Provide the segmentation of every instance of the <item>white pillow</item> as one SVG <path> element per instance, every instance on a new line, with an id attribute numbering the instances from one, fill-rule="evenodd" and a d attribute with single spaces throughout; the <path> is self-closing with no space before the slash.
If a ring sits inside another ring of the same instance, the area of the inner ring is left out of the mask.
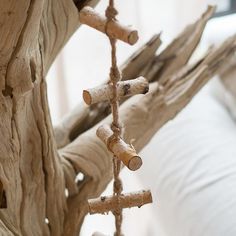
<path id="1" fill-rule="evenodd" d="M 213 96 L 222 104 L 222 106 L 226 108 L 234 120 L 236 120 L 236 97 L 229 91 L 227 89 L 221 79 L 220 79 L 217 75 L 211 83 L 211 87 L 210 91 Z"/>
<path id="2" fill-rule="evenodd" d="M 125 170 L 121 172 L 124 183 L 124 192 L 151 188 L 153 194 L 154 204 L 139 209 L 125 210 L 123 230 L 127 236 L 210 236 L 224 235 L 231 236 L 236 236 L 236 126 L 230 113 L 235 111 L 235 101 L 231 94 L 225 89 L 221 81 L 217 77 L 207 85 L 179 115 L 160 130 L 141 154 L 144 161 L 142 168 L 135 174 Z M 81 235 L 90 235 L 97 230 L 109 235 L 114 231 L 114 221 L 112 215 L 106 216 L 94 215 L 86 218 Z M 104 194 L 109 195 L 112 191 L 111 183 Z"/>
<path id="3" fill-rule="evenodd" d="M 236 236 L 236 126 L 223 101 L 219 95 L 224 90 L 222 86 L 219 82 L 215 81 L 206 86 L 181 113 L 174 120 L 169 122 L 165 127 L 161 129 L 148 146 L 143 150 L 144 162 L 143 168 L 139 171 L 138 175 L 144 186 L 151 188 L 154 195 L 155 203 L 152 209 L 155 216 L 155 221 L 160 223 L 164 233 L 160 236 L 220 236 L 224 235 L 231 236 Z M 144 235 L 154 236 L 157 234 L 147 234 Z M 155 224 L 151 227 L 155 228 Z"/>

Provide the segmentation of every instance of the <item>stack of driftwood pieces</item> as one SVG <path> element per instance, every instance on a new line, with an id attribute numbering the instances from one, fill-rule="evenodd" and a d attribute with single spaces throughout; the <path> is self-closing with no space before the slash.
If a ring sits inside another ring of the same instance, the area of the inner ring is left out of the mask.
<path id="1" fill-rule="evenodd" d="M 207 51 L 203 57 L 191 64 L 187 63 L 198 45 L 207 22 L 215 11 L 215 7 L 209 6 L 205 13 L 195 23 L 190 25 L 169 45 L 162 52 L 156 52 L 161 44 L 160 34 L 156 35 L 152 38 L 122 65 L 121 68 L 124 80 L 128 80 L 143 76 L 150 82 L 150 91 L 144 95 L 137 95 L 129 99 L 123 98 L 120 112 L 121 120 L 124 126 L 124 138 L 126 142 L 131 143 L 138 152 L 146 145 L 156 132 L 179 113 L 191 100 L 198 91 L 216 74 L 220 73 L 227 63 L 234 56 L 236 48 L 236 36 L 233 36 L 225 41 L 222 45 L 216 48 L 212 47 Z M 112 174 L 107 170 L 111 169 L 111 155 L 104 144 L 96 137 L 96 131 L 99 126 L 104 123 L 111 123 L 109 104 L 103 101 L 94 105 L 88 106 L 81 104 L 54 129 L 57 143 L 60 153 L 63 158 L 66 175 L 66 184 L 69 192 L 68 211 L 70 216 L 77 219 L 76 224 L 71 227 L 70 222 L 66 225 L 66 231 L 70 236 L 70 232 L 75 232 L 73 227 L 80 228 L 82 221 L 88 210 L 85 203 L 86 199 L 99 196 L 111 180 Z M 78 181 L 78 188 L 73 185 L 74 177 L 79 173 L 83 173 L 84 178 Z M 74 175 L 69 169 L 67 161 L 73 165 L 74 171 Z"/>

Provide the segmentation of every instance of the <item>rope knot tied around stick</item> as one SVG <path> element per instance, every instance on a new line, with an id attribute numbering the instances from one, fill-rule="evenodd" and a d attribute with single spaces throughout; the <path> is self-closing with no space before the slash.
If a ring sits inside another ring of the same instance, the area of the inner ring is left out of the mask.
<path id="1" fill-rule="evenodd" d="M 121 134 L 122 127 L 119 125 L 113 123 L 115 122 L 112 122 L 111 126 L 111 130 L 112 130 L 114 134 L 111 136 L 111 139 L 113 138 L 112 136 L 116 136 L 114 138 L 119 138 Z"/>
<path id="2" fill-rule="evenodd" d="M 113 20 L 117 20 L 115 19 L 118 14 L 118 11 L 112 6 L 108 6 L 105 12 L 105 14 L 107 18 L 108 21 Z"/>
<path id="3" fill-rule="evenodd" d="M 123 185 L 121 179 L 118 177 L 114 182 L 113 189 L 115 193 L 121 194 L 121 193 L 123 190 Z"/>
<path id="4" fill-rule="evenodd" d="M 110 70 L 110 77 L 112 82 L 116 82 L 120 81 L 121 77 L 121 75 L 119 70 L 117 66 L 112 66 Z"/>
<path id="5" fill-rule="evenodd" d="M 106 145 L 109 151 L 111 151 L 118 159 L 122 161 L 124 165 L 128 167 L 130 170 L 134 171 L 140 168 L 142 164 L 142 160 L 138 155 L 135 150 L 132 146 L 124 142 L 120 137 L 116 137 L 111 129 L 109 125 L 101 125 L 97 130 L 97 135 Z"/>

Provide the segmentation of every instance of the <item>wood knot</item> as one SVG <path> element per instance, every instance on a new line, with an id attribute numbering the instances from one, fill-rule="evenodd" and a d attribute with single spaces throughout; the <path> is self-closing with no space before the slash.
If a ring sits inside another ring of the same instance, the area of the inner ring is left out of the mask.
<path id="1" fill-rule="evenodd" d="M 148 86 L 144 88 L 143 93 L 144 94 L 146 94 L 149 90 L 149 86 Z"/>
<path id="2" fill-rule="evenodd" d="M 123 88 L 124 94 L 124 96 L 128 95 L 130 92 L 131 85 L 127 83 L 128 84 L 124 84 Z"/>
<path id="3" fill-rule="evenodd" d="M 106 199 L 106 197 L 105 196 L 101 196 L 101 200 L 103 203 Z"/>
<path id="4" fill-rule="evenodd" d="M 6 85 L 4 90 L 2 90 L 2 93 L 4 97 L 10 96 L 12 99 L 13 95 L 13 88 L 7 85 Z"/>
<path id="5" fill-rule="evenodd" d="M 0 208 L 7 208 L 7 202 L 6 193 L 3 187 L 3 185 L 1 181 L 0 182 Z"/>

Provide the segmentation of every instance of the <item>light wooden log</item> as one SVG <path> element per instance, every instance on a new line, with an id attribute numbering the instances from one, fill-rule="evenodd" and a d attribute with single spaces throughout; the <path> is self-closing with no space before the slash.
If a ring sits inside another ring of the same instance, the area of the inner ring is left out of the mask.
<path id="1" fill-rule="evenodd" d="M 108 148 L 118 159 L 122 161 L 123 164 L 131 170 L 134 171 L 140 168 L 142 164 L 142 160 L 138 155 L 135 150 L 132 146 L 127 144 L 120 138 L 116 139 L 112 139 L 113 132 L 109 126 L 107 125 L 103 125 L 98 128 L 96 133 L 99 138 L 106 144 Z"/>
<path id="2" fill-rule="evenodd" d="M 144 94 L 148 92 L 149 90 L 149 84 L 147 80 L 143 77 L 142 76 L 138 78 L 133 80 L 123 81 L 119 82 L 117 86 L 118 96 L 119 98 L 124 97 L 131 96 L 137 94 Z M 111 100 L 113 96 L 112 84 L 107 84 L 105 85 L 99 86 L 91 89 L 85 90 L 83 92 L 83 98 L 86 104 L 89 105 L 103 101 Z"/>
<path id="3" fill-rule="evenodd" d="M 124 194 L 123 194 L 118 198 L 117 196 L 113 196 L 105 197 L 104 196 L 94 199 L 92 199 L 88 200 L 89 213 L 91 214 L 95 214 L 99 213 L 102 214 L 106 213 L 110 211 L 113 211 L 120 208 L 124 208 L 139 207 L 139 208 L 144 205 L 150 203 L 152 203 L 152 196 L 150 191 L 149 190 L 145 191 L 144 190 L 142 191 L 132 193 Z"/>
<path id="4" fill-rule="evenodd" d="M 113 38 L 118 39 L 131 45 L 134 45 L 138 40 L 138 34 L 137 30 L 135 30 L 129 27 L 121 25 L 118 21 L 111 21 L 107 23 L 107 18 L 103 16 L 96 12 L 93 8 L 89 7 L 85 7 L 80 11 L 79 16 L 80 22 L 89 26 L 101 32 L 106 33 Z"/>

